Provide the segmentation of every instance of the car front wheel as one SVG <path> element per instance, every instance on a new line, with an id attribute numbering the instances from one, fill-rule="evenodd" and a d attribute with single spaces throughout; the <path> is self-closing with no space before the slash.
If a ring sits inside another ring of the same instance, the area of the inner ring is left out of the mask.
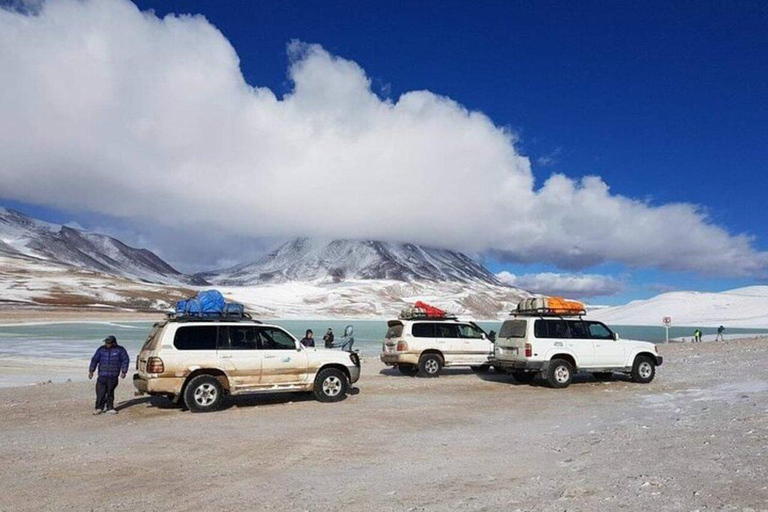
<path id="1" fill-rule="evenodd" d="M 337 402 L 345 399 L 347 394 L 348 386 L 348 380 L 346 376 L 342 371 L 335 368 L 328 368 L 319 372 L 315 380 L 314 393 L 317 399 L 322 402 Z"/>
<path id="2" fill-rule="evenodd" d="M 650 357 L 641 355 L 641 356 L 636 357 L 631 374 L 632 380 L 638 383 L 649 383 L 655 378 L 655 362 Z"/>

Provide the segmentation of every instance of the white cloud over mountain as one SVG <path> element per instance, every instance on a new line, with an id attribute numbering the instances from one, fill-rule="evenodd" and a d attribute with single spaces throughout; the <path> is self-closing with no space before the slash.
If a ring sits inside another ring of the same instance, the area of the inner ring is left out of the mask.
<path id="1" fill-rule="evenodd" d="M 0 9 L 0 68 L 5 79 L 0 92 L 0 197 L 45 205 L 73 212 L 91 212 L 179 228 L 198 240 L 201 253 L 207 249 L 207 232 L 240 237 L 314 236 L 405 241 L 492 254 L 505 261 L 551 263 L 574 270 L 607 261 L 721 275 L 762 275 L 768 265 L 768 254 L 757 250 L 750 236 L 730 233 L 712 222 L 700 207 L 690 204 L 655 205 L 615 194 L 598 176 L 576 180 L 558 174 L 537 185 L 528 159 L 516 150 L 514 135 L 482 114 L 429 91 L 412 91 L 390 100 L 372 93 L 370 80 L 358 64 L 330 54 L 320 46 L 294 42 L 289 45 L 291 92 L 280 99 L 268 88 L 250 86 L 241 75 L 237 54 L 223 34 L 201 16 L 170 16 L 160 19 L 125 0 L 50 0 L 34 16 Z"/>
<path id="2" fill-rule="evenodd" d="M 506 271 L 502 271 L 495 276 L 503 283 L 528 290 L 532 292 L 541 294 L 579 298 L 586 298 L 616 295 L 626 288 L 623 282 L 611 276 L 596 274 L 568 274 L 547 272 L 534 274 L 516 275 Z"/>

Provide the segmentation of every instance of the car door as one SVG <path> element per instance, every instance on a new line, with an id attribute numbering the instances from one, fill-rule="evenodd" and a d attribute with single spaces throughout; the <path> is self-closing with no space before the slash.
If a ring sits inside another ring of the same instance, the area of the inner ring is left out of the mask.
<path id="1" fill-rule="evenodd" d="M 595 353 L 593 341 L 588 332 L 585 322 L 578 320 L 568 320 L 566 323 L 568 327 L 567 341 L 567 345 L 576 356 L 579 367 L 588 368 L 595 365 Z"/>
<path id="2" fill-rule="evenodd" d="M 464 351 L 463 341 L 460 337 L 458 325 L 453 323 L 442 323 L 434 322 L 435 334 L 435 338 L 438 348 L 444 355 L 446 365 L 461 364 L 466 361 Z"/>
<path id="3" fill-rule="evenodd" d="M 473 365 L 486 364 L 492 352 L 493 348 L 491 341 L 487 338 L 484 332 L 477 326 L 469 324 L 459 324 L 458 327 L 460 338 L 463 346 L 462 360 L 469 364 Z"/>
<path id="4" fill-rule="evenodd" d="M 303 383 L 307 381 L 309 372 L 308 365 L 308 351 L 313 349 L 299 348 L 299 343 L 287 332 L 276 327 L 259 327 L 260 351 L 262 358 L 262 375 L 260 383 L 260 387 L 279 386 Z"/>
<path id="5" fill-rule="evenodd" d="M 615 339 L 614 333 L 606 326 L 599 322 L 590 321 L 586 323 L 591 338 L 595 349 L 595 366 L 600 367 L 616 368 L 623 367 L 625 359 L 625 344 Z"/>
<path id="6" fill-rule="evenodd" d="M 226 372 L 230 382 L 230 386 L 235 390 L 241 390 L 258 387 L 261 378 L 262 366 L 262 355 L 258 349 L 258 333 L 255 325 L 239 324 L 232 325 L 219 325 L 218 330 L 218 357 L 220 365 Z"/>

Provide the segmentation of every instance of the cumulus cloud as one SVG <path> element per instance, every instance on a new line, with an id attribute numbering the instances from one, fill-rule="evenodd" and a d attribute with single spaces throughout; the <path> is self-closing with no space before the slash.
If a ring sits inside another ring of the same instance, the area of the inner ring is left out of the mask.
<path id="1" fill-rule="evenodd" d="M 528 159 L 516 150 L 514 134 L 452 100 L 426 91 L 410 91 L 393 100 L 377 97 L 364 70 L 356 63 L 330 54 L 321 47 L 294 41 L 288 45 L 290 92 L 281 98 L 270 90 L 244 82 L 236 52 L 223 34 L 201 16 L 170 16 L 160 19 L 125 0 L 50 0 L 31 14 L 0 8 L 0 66 L 6 79 L 0 91 L 0 197 L 51 206 L 70 212 L 90 212 L 187 231 L 205 252 L 211 232 L 218 238 L 313 236 L 396 240 L 489 253 L 504 261 L 551 263 L 574 270 L 607 261 L 724 275 L 750 275 L 764 272 L 768 259 L 747 235 L 730 233 L 712 222 L 701 208 L 691 204 L 657 205 L 613 194 L 598 176 L 575 180 L 558 174 L 537 185 Z"/>
<path id="2" fill-rule="evenodd" d="M 611 276 L 596 274 L 543 273 L 520 275 L 516 275 L 506 271 L 502 271 L 495 276 L 503 283 L 528 290 L 539 294 L 580 298 L 615 295 L 623 291 L 625 287 L 623 282 Z"/>

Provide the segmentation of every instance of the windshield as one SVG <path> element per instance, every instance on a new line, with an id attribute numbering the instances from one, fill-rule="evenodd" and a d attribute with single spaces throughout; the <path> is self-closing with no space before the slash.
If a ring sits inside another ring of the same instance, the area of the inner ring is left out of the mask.
<path id="1" fill-rule="evenodd" d="M 517 320 L 507 320 L 502 325 L 499 334 L 499 338 L 525 338 L 527 322 L 526 320 L 515 319 Z"/>
<path id="2" fill-rule="evenodd" d="M 389 325 L 387 332 L 385 336 L 386 339 L 397 338 L 402 337 L 403 327 L 402 323 L 397 323 L 393 323 Z"/>
<path id="3" fill-rule="evenodd" d="M 153 326 L 145 342 L 142 347 L 141 351 L 148 350 L 153 350 L 156 345 L 156 341 L 159 337 L 157 335 L 158 333 L 165 324 L 163 323 L 157 323 L 153 325 Z"/>

